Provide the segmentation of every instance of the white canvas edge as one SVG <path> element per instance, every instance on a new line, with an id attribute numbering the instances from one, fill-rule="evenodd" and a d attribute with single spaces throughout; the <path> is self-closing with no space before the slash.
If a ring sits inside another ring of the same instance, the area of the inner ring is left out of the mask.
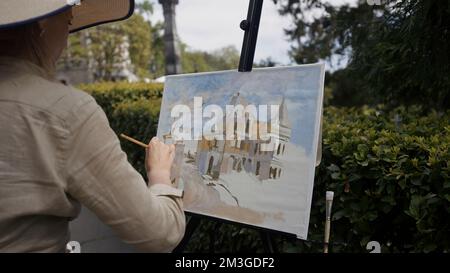
<path id="1" fill-rule="evenodd" d="M 234 72 L 243 73 L 251 73 L 254 71 L 274 70 L 278 70 L 287 69 L 298 67 L 304 67 L 323 66 L 324 68 L 325 64 L 320 62 L 319 62 L 317 63 L 308 64 L 296 65 L 289 65 L 283 66 L 269 67 L 255 68 L 250 72 L 240 72 L 237 70 L 230 70 L 212 71 L 208 72 L 192 73 L 169 75 L 165 76 L 166 80 L 171 78 L 186 77 L 192 77 L 206 75 L 222 74 L 229 73 L 236 73 Z"/>
<path id="2" fill-rule="evenodd" d="M 316 159 L 317 157 L 320 138 L 320 128 L 321 120 L 323 113 L 324 84 L 325 74 L 325 65 L 321 62 L 321 75 L 319 79 L 319 83 L 321 87 L 321 90 L 319 90 L 319 98 L 317 101 L 316 117 L 318 117 L 318 121 L 315 125 L 315 133 L 314 137 L 316 140 L 313 145 L 313 150 L 316 154 Z M 314 171 L 309 173 L 310 177 L 309 176 L 309 181 L 313 180 L 313 184 L 308 184 L 313 187 L 312 189 L 309 189 L 310 195 L 307 203 L 309 208 L 306 211 L 310 213 L 311 209 L 312 201 L 314 186 L 315 171 Z M 307 240 L 307 237 L 309 229 L 310 215 L 307 219 L 305 233 L 306 234 L 296 234 L 298 239 Z M 311 161 L 310 164 L 311 164 L 310 169 L 315 170 L 316 166 L 316 161 Z"/>

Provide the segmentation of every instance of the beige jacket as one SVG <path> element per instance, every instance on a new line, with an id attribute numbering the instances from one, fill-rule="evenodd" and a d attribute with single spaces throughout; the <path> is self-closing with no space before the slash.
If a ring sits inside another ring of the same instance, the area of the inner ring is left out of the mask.
<path id="1" fill-rule="evenodd" d="M 112 130 L 104 113 L 92 97 L 86 93 L 53 81 L 40 67 L 26 61 L 7 57 L 0 57 L 0 252 L 62 252 L 70 238 L 68 222 L 78 216 L 81 203 L 95 213 L 103 222 L 112 227 L 123 241 L 135 246 L 142 251 L 161 252 L 171 251 L 182 238 L 185 227 L 185 218 L 182 206 L 181 191 L 166 185 L 158 184 L 148 188 L 143 178 L 129 163 L 126 155 L 121 149 L 118 138 Z"/>

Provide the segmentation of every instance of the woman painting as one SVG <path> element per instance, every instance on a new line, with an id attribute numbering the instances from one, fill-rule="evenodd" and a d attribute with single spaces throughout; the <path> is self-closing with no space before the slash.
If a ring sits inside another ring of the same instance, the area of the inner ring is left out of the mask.
<path id="1" fill-rule="evenodd" d="M 149 181 L 147 185 L 142 177 L 128 162 L 117 137 L 110 127 L 105 114 L 92 97 L 86 93 L 64 85 L 55 80 L 55 64 L 66 46 L 69 33 L 103 23 L 125 19 L 131 16 L 134 6 L 133 0 L 85 0 L 80 2 L 64 0 L 0 0 L 0 239 L 0 252 L 64 252 L 70 237 L 68 223 L 79 215 L 81 203 L 87 207 L 116 232 L 122 240 L 142 251 L 162 252 L 171 251 L 184 235 L 185 223 L 180 190 L 173 188 L 170 181 L 170 169 L 174 154 L 174 147 L 166 145 L 154 137 L 150 142 L 147 151 L 146 167 Z"/>

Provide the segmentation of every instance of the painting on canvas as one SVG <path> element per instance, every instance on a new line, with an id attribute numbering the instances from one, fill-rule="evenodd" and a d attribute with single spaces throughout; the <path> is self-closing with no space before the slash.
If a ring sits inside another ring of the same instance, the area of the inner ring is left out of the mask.
<path id="1" fill-rule="evenodd" d="M 158 128 L 158 137 L 168 143 L 175 144 L 176 150 L 175 162 L 172 171 L 172 181 L 177 187 L 185 189 L 183 200 L 186 211 L 293 234 L 302 240 L 307 237 L 315 168 L 318 150 L 323 99 L 324 69 L 323 64 L 313 64 L 300 66 L 257 69 L 250 73 L 241 73 L 234 71 L 168 76 L 166 80 Z"/>

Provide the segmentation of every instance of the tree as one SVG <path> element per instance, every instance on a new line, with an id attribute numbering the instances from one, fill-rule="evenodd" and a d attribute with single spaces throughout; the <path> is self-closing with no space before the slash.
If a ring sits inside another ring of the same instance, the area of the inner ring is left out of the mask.
<path id="1" fill-rule="evenodd" d="M 185 73 L 192 73 L 201 72 L 216 71 L 237 69 L 240 55 L 238 50 L 233 46 L 227 46 L 209 53 L 204 51 L 194 50 L 189 50 L 186 44 L 181 45 L 182 57 L 182 68 Z"/>
<path id="2" fill-rule="evenodd" d="M 259 68 L 264 67 L 274 67 L 279 64 L 270 57 L 265 58 L 267 59 L 263 59 L 259 61 L 259 63 L 254 64 L 254 66 Z"/>
<path id="3" fill-rule="evenodd" d="M 145 21 L 144 17 L 139 15 L 135 15 L 129 19 L 124 22 L 123 26 L 125 35 L 127 35 L 130 43 L 130 56 L 132 63 L 135 67 L 135 73 L 141 78 L 147 77 L 151 77 L 150 73 L 150 69 L 152 58 L 151 58 L 155 51 L 153 47 L 152 36 L 154 33 L 152 30 L 152 26 L 150 22 Z"/>
<path id="4" fill-rule="evenodd" d="M 126 61 L 119 51 L 124 42 L 128 42 L 129 46 L 129 57 L 133 66 L 134 73 L 140 78 L 149 77 L 156 77 L 163 74 L 164 66 L 161 67 L 161 42 L 160 23 L 153 26 L 151 22 L 146 20 L 143 16 L 152 12 L 151 6 L 145 5 L 145 2 L 138 6 L 138 12 L 126 21 L 103 25 L 92 28 L 73 34 L 69 36 L 69 46 L 62 57 L 61 65 L 68 67 L 77 67 L 89 63 L 92 67 L 94 71 L 94 80 L 100 80 L 107 81 L 111 80 L 117 64 Z"/>
<path id="5" fill-rule="evenodd" d="M 157 78 L 165 75 L 165 58 L 164 51 L 165 53 L 164 47 L 165 49 L 163 37 L 164 33 L 164 26 L 162 22 L 157 22 L 155 25 L 151 24 L 151 31 L 152 43 L 151 41 L 152 47 L 151 56 L 149 61 L 150 65 L 150 72 L 152 78 Z"/>
<path id="6" fill-rule="evenodd" d="M 307 63 L 339 56 L 349 60 L 348 66 L 334 78 L 346 77 L 345 87 L 336 82 L 334 91 L 348 89 L 350 94 L 357 92 L 368 99 L 364 103 L 376 103 L 383 102 L 391 105 L 408 104 L 422 104 L 431 108 L 445 109 L 450 106 L 450 60 L 450 0 L 385 1 L 380 5 L 368 5 L 366 1 L 360 0 L 354 8 L 347 5 L 337 7 L 317 0 L 274 0 L 278 5 L 281 14 L 291 17 L 295 26 L 285 32 L 293 43 L 290 55 L 298 63 Z M 322 10 L 321 15 L 308 20 L 312 11 Z M 349 82 L 355 83 L 348 87 Z"/>

